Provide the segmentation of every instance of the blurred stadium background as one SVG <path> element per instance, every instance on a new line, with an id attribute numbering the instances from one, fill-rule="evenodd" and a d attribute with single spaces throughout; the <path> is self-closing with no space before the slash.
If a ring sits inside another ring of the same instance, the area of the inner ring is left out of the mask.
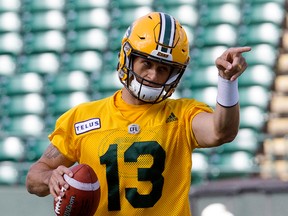
<path id="1" fill-rule="evenodd" d="M 1 198 L 0 211 L 4 215 L 40 215 L 30 210 L 36 207 L 45 216 L 45 208 L 50 210 L 51 198 L 40 199 L 26 193 L 24 186 L 27 171 L 32 163 L 38 159 L 48 144 L 47 134 L 53 130 L 55 121 L 63 112 L 79 103 L 102 98 L 111 94 L 120 87 L 115 70 L 117 63 L 117 56 L 121 43 L 122 35 L 133 20 L 151 11 L 163 11 L 175 16 L 183 25 L 187 32 L 191 43 L 191 63 L 176 93 L 176 97 L 193 97 L 214 107 L 216 97 L 217 71 L 214 66 L 215 59 L 227 48 L 233 46 L 251 46 L 253 50 L 244 54 L 249 65 L 248 69 L 239 79 L 239 84 L 241 111 L 241 121 L 239 134 L 233 142 L 217 148 L 207 149 L 197 149 L 193 154 L 193 175 L 191 187 L 191 202 L 194 207 L 194 216 L 199 216 L 203 208 L 220 200 L 235 211 L 234 215 L 273 215 L 268 212 L 273 210 L 275 215 L 283 216 L 288 214 L 288 207 L 282 204 L 280 200 L 288 199 L 287 187 L 288 173 L 288 21 L 286 0 L 107 0 L 0 0 L 0 181 L 0 193 L 7 199 Z M 278 204 L 279 214 L 272 207 L 268 210 L 263 208 L 253 214 L 246 209 L 246 214 L 241 214 L 242 208 L 236 208 L 232 201 L 233 193 L 238 204 L 256 203 L 261 206 Z M 273 202 L 267 198 L 273 192 L 281 192 L 281 199 Z M 259 202 L 258 191 L 266 191 L 266 201 Z M 239 195 L 240 191 L 253 191 L 251 196 Z M 203 197 L 203 203 L 199 203 Z"/>

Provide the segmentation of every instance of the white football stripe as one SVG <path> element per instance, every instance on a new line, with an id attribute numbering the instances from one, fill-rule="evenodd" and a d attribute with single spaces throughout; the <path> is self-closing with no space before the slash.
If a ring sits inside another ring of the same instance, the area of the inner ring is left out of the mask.
<path id="1" fill-rule="evenodd" d="M 64 178 L 67 183 L 71 186 L 77 189 L 85 191 L 93 191 L 98 190 L 100 186 L 99 181 L 98 181 L 94 183 L 86 183 L 80 182 L 76 180 L 75 179 L 68 176 L 69 175 L 64 174 Z"/>

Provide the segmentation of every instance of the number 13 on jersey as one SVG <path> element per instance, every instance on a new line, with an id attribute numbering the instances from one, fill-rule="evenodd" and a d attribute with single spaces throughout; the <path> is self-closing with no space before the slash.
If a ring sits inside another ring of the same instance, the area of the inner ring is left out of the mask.
<path id="1" fill-rule="evenodd" d="M 151 182 L 152 186 L 151 192 L 148 194 L 139 194 L 137 187 L 125 188 L 125 197 L 131 205 L 135 208 L 146 208 L 153 207 L 161 197 L 164 183 L 164 178 L 162 174 L 164 170 L 165 166 L 165 162 L 166 154 L 163 148 L 158 142 L 154 141 L 145 141 L 143 142 L 134 142 L 124 153 L 124 163 L 137 163 L 138 158 L 144 155 L 148 155 L 152 156 L 153 160 L 151 167 L 145 168 L 138 167 L 137 171 L 138 181 L 147 181 Z M 118 144 L 111 144 L 105 154 L 100 157 L 100 162 L 102 165 L 106 165 L 106 175 L 108 187 L 108 211 L 117 211 L 121 210 L 120 199 L 120 183 L 121 179 L 118 174 L 122 172 L 119 170 L 118 159 Z"/>

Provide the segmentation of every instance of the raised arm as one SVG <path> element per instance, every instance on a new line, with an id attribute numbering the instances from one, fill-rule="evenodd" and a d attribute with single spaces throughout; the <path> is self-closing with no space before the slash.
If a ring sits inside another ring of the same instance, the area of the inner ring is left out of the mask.
<path id="1" fill-rule="evenodd" d="M 239 106 L 238 102 L 239 98 L 238 89 L 238 77 L 244 72 L 247 67 L 246 59 L 242 55 L 243 52 L 247 52 L 252 49 L 249 47 L 236 47 L 234 48 L 230 48 L 224 52 L 221 56 L 217 58 L 215 62 L 219 72 L 218 85 L 217 102 L 214 113 L 209 113 L 203 112 L 194 117 L 192 124 L 193 131 L 200 146 L 205 147 L 214 147 L 232 141 L 237 135 L 239 127 Z"/>
<path id="2" fill-rule="evenodd" d="M 72 166 L 74 162 L 72 162 L 66 158 L 59 152 L 57 148 L 50 144 L 39 160 L 32 165 L 27 175 L 26 182 L 26 186 L 29 193 L 35 194 L 39 196 L 45 196 L 50 193 L 55 198 L 63 195 L 61 191 L 62 186 L 68 188 L 68 186 L 63 178 L 64 174 L 70 175 L 72 178 L 73 174 L 68 167 Z"/>

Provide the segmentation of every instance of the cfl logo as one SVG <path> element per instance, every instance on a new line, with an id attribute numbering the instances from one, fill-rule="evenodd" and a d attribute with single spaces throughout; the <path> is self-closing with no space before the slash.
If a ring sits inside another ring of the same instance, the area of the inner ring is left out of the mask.
<path id="1" fill-rule="evenodd" d="M 140 126 L 136 124 L 130 124 L 128 127 L 128 133 L 131 134 L 138 134 L 140 131 Z"/>

